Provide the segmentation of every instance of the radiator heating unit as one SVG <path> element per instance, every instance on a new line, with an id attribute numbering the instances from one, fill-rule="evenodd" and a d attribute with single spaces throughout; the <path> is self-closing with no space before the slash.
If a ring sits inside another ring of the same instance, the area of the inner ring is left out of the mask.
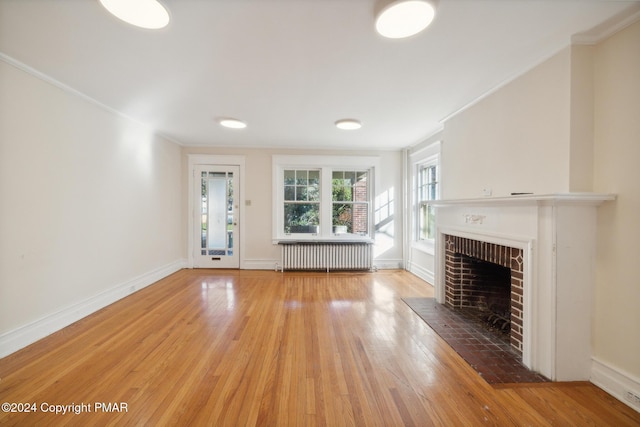
<path id="1" fill-rule="evenodd" d="M 325 270 L 328 272 L 332 270 L 373 270 L 373 245 L 369 243 L 320 243 L 316 242 L 310 243 L 298 243 L 281 243 L 282 253 L 282 263 L 281 270 Z"/>

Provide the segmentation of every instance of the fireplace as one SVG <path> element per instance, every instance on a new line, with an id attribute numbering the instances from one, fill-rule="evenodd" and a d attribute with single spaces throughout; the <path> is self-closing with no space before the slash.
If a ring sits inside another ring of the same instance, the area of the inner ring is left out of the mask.
<path id="1" fill-rule="evenodd" d="M 464 309 L 475 312 L 484 319 L 491 330 L 498 334 L 508 333 L 511 346 L 515 353 L 522 357 L 523 345 L 523 250 L 496 244 L 449 235 L 444 235 L 445 265 L 445 305 L 455 309 Z"/>
<path id="2" fill-rule="evenodd" d="M 454 307 L 468 305 L 491 305 L 488 300 L 493 291 L 473 295 L 479 286 L 474 280 L 485 273 L 470 273 L 474 263 L 489 262 L 509 269 L 510 343 L 514 351 L 521 355 L 522 363 L 530 369 L 554 381 L 588 380 L 591 375 L 591 323 L 596 241 L 596 222 L 597 206 L 616 197 L 612 195 L 589 193 L 544 194 L 433 201 L 432 205 L 436 208 L 437 228 L 435 259 L 435 294 L 437 302 Z"/>

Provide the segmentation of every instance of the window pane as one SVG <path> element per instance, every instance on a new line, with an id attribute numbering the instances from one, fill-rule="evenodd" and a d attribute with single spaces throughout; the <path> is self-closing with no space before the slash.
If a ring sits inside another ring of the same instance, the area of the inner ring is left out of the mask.
<path id="1" fill-rule="evenodd" d="M 296 196 L 295 200 L 300 201 L 306 201 L 307 199 L 307 187 L 298 186 L 297 188 L 296 186 Z"/>
<path id="2" fill-rule="evenodd" d="M 319 203 L 284 203 L 284 233 L 318 233 L 319 223 Z"/>
<path id="3" fill-rule="evenodd" d="M 428 218 L 427 205 L 422 203 L 419 207 L 419 239 L 423 240 L 428 239 L 428 228 L 427 226 L 428 222 Z"/>
<path id="4" fill-rule="evenodd" d="M 364 203 L 355 203 L 353 206 L 353 228 L 352 232 L 356 234 L 367 235 L 369 231 L 368 228 L 369 221 L 368 217 L 369 213 L 369 208 L 368 204 Z"/>
<path id="5" fill-rule="evenodd" d="M 429 182 L 432 183 L 436 182 L 437 181 L 436 166 L 432 166 L 430 167 L 429 168 Z"/>
<path id="6" fill-rule="evenodd" d="M 285 200 L 310 201 L 319 201 L 319 188 L 316 186 L 296 186 L 295 189 L 295 199 L 289 198 L 286 197 L 287 196 L 286 187 L 285 189 Z"/>
<path id="7" fill-rule="evenodd" d="M 332 175 L 332 199 L 335 201 L 361 201 L 365 202 L 369 200 L 368 196 L 367 171 L 334 171 Z"/>
<path id="8" fill-rule="evenodd" d="M 437 189 L 436 184 L 430 184 L 428 187 L 428 194 L 427 199 L 430 200 L 435 200 L 437 197 Z"/>
<path id="9" fill-rule="evenodd" d="M 285 186 L 284 191 L 284 199 L 287 200 L 295 200 L 295 187 L 293 186 Z"/>
<path id="10" fill-rule="evenodd" d="M 435 239 L 435 221 L 434 208 L 424 203 L 419 206 L 419 239 L 424 240 L 431 239 Z"/>
<path id="11" fill-rule="evenodd" d="M 307 181 L 307 177 L 308 171 L 304 170 L 300 170 L 296 171 L 296 184 L 299 185 L 307 185 L 308 179 Z"/>
<path id="12" fill-rule="evenodd" d="M 307 187 L 307 200 L 312 201 L 319 201 L 320 199 L 319 190 L 318 186 L 311 186 Z"/>
<path id="13" fill-rule="evenodd" d="M 349 171 L 351 172 L 345 172 L 345 186 L 352 186 L 355 184 L 356 180 L 355 178 L 356 174 L 357 173 L 353 172 Z"/>
<path id="14" fill-rule="evenodd" d="M 367 172 L 358 172 L 358 179 L 355 183 L 353 191 L 354 195 L 353 200 L 365 202 L 369 200 L 368 193 L 368 187 Z"/>
<path id="15" fill-rule="evenodd" d="M 314 170 L 312 170 L 308 172 L 308 181 L 309 185 L 319 186 L 320 182 L 320 171 Z"/>
<path id="16" fill-rule="evenodd" d="M 332 187 L 332 199 L 335 201 L 352 201 L 352 191 L 351 186 L 347 187 L 343 185 L 344 181 L 340 179 L 341 180 L 334 180 Z"/>
<path id="17" fill-rule="evenodd" d="M 344 182 L 343 180 L 344 176 L 344 172 L 340 171 L 332 171 L 332 200 L 337 201 L 341 201 L 345 200 L 344 189 Z"/>
<path id="18" fill-rule="evenodd" d="M 208 197 L 208 223 L 207 228 L 208 232 L 207 241 L 207 249 L 222 249 L 226 247 L 227 211 L 228 198 L 227 191 L 227 178 L 225 173 L 215 172 L 210 172 L 207 179 Z"/>
<path id="19" fill-rule="evenodd" d="M 346 233 L 350 233 L 362 235 L 368 235 L 368 220 L 369 208 L 368 203 L 355 203 L 351 204 L 341 203 L 333 203 L 332 224 L 334 228 L 333 232 L 337 234 Z"/>
<path id="20" fill-rule="evenodd" d="M 291 170 L 285 170 L 284 173 L 284 184 L 287 185 L 294 185 L 295 183 L 295 171 Z"/>
<path id="21" fill-rule="evenodd" d="M 432 206 L 428 206 L 427 209 L 427 238 L 430 239 L 434 239 L 435 237 L 435 220 L 434 209 Z"/>
<path id="22" fill-rule="evenodd" d="M 334 232 L 347 233 L 352 233 L 353 215 L 352 208 L 351 204 L 345 204 L 333 203 L 332 222 L 333 227 L 334 225 Z M 344 231 L 336 231 L 336 227 L 340 227 L 340 226 L 344 227 Z"/>

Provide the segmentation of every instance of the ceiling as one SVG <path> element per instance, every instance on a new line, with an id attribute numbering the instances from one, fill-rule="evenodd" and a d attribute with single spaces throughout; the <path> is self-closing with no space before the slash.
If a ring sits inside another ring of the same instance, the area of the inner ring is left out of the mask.
<path id="1" fill-rule="evenodd" d="M 162 30 L 141 30 L 124 23 L 108 14 L 97 0 L 0 0 L 0 53 L 5 60 L 33 70 L 155 129 L 159 133 L 185 146 L 281 147 L 351 149 L 400 149 L 420 142 L 440 129 L 444 119 L 569 45 L 573 35 L 585 40 L 603 35 L 611 25 L 638 17 L 640 1 L 587 0 L 440 0 L 435 22 L 425 32 L 404 40 L 384 39 L 373 31 L 375 0 L 161 0 L 171 14 L 171 24 Z M 220 117 L 234 117 L 248 122 L 248 128 L 240 130 L 223 129 L 215 120 Z M 341 118 L 357 118 L 364 126 L 356 131 L 338 130 L 333 123 Z"/>

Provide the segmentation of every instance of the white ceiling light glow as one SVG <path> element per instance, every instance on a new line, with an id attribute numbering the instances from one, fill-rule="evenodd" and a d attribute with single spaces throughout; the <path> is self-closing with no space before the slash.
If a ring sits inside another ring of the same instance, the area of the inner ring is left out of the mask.
<path id="1" fill-rule="evenodd" d="M 431 24 L 435 16 L 436 0 L 394 0 L 382 7 L 376 17 L 375 26 L 378 33 L 387 38 L 403 38 L 412 36 L 422 31 Z"/>
<path id="2" fill-rule="evenodd" d="M 221 118 L 223 119 L 219 119 L 219 121 L 220 125 L 227 128 L 236 129 L 243 129 L 247 127 L 246 123 L 240 120 L 231 118 Z"/>
<path id="3" fill-rule="evenodd" d="M 361 123 L 357 120 L 353 119 L 343 119 L 335 122 L 335 126 L 340 129 L 345 130 L 356 130 L 361 128 L 362 127 Z"/>
<path id="4" fill-rule="evenodd" d="M 166 8 L 156 0 L 99 0 L 102 5 L 112 14 L 118 18 L 130 24 L 141 28 L 150 29 L 158 29 L 163 28 L 168 25 L 170 19 L 169 14 Z"/>

